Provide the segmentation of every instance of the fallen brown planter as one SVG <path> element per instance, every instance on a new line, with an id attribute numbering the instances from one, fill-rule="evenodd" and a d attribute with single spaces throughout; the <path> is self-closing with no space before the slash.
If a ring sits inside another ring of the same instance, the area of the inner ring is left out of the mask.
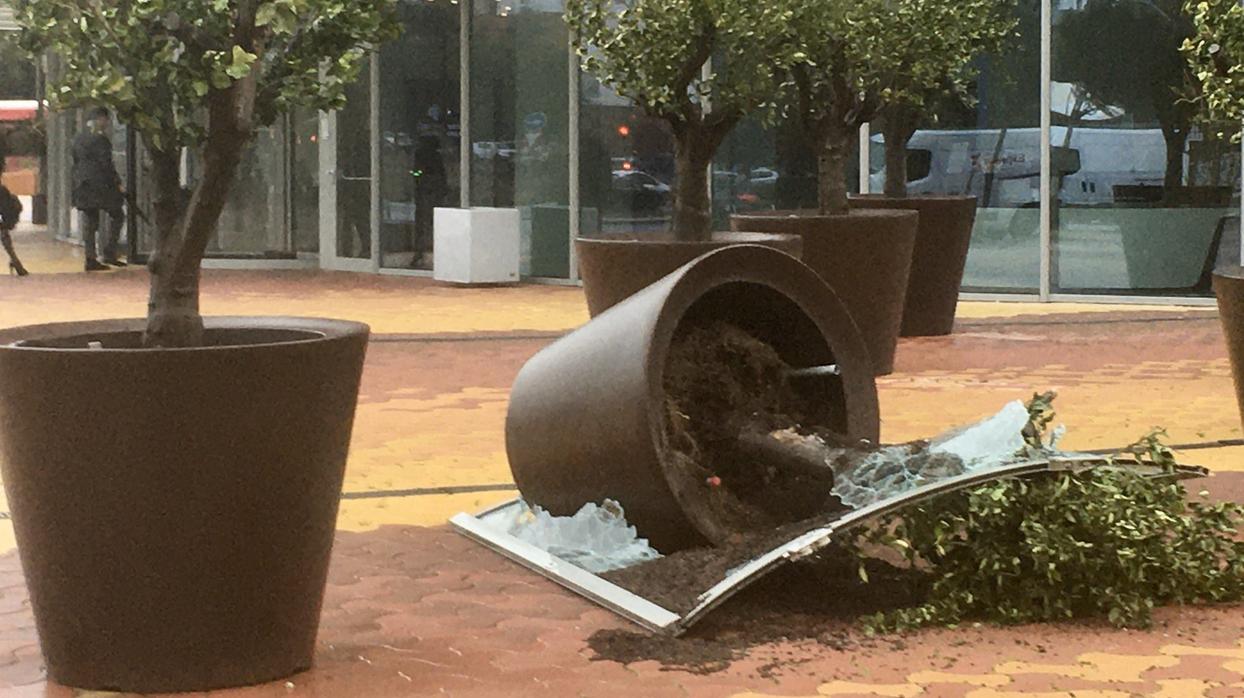
<path id="1" fill-rule="evenodd" d="M 707 252 L 736 244 L 756 244 L 778 249 L 797 258 L 801 256 L 803 241 L 796 236 L 753 233 L 718 232 L 709 241 L 682 241 L 674 239 L 671 234 L 646 235 L 606 236 L 576 239 L 579 275 L 582 280 L 590 316 L 594 317 L 681 266 Z"/>
<path id="2" fill-rule="evenodd" d="M 816 274 L 793 257 L 763 246 L 743 245 L 716 250 L 690 262 L 542 350 L 522 368 L 512 388 L 506 426 L 507 453 L 514 478 L 525 498 L 557 515 L 571 515 L 586 503 L 614 499 L 624 507 L 628 521 L 660 551 L 670 552 L 722 539 L 730 533 L 704 497 L 704 482 L 687 480 L 683 471 L 673 466 L 665 442 L 664 370 L 671 343 L 680 327 L 724 319 L 773 346 L 789 366 L 802 367 L 837 363 L 841 376 L 826 375 L 801 383 L 801 390 L 823 408 L 820 422 L 850 437 L 877 441 L 879 434 L 878 399 L 869 359 L 858 330 L 841 302 Z"/>
<path id="3" fill-rule="evenodd" d="M 895 198 L 878 195 L 863 195 L 851 197 L 851 206 L 860 209 L 900 209 L 917 211 L 919 215 L 918 228 L 912 266 L 909 279 L 900 336 L 907 337 L 949 335 L 952 331 L 977 209 L 977 199 L 973 196 L 919 196 Z"/>
<path id="4" fill-rule="evenodd" d="M 803 261 L 821 276 L 839 296 L 861 330 L 877 376 L 892 373 L 917 233 L 918 215 L 912 211 L 888 210 L 855 210 L 843 215 L 819 215 L 811 211 L 779 211 L 731 215 L 731 225 L 734 230 L 797 234 L 803 238 Z"/>
<path id="5" fill-rule="evenodd" d="M 1213 274 L 1213 287 L 1216 295 L 1221 324 L 1230 357 L 1239 410 L 1244 422 L 1244 268 L 1234 265 L 1219 267 Z"/>
<path id="6" fill-rule="evenodd" d="M 0 331 L 0 433 L 4 483 L 49 678 L 73 687 L 132 692 L 201 691 L 275 680 L 311 667 L 368 331 L 366 325 L 337 321 L 287 318 L 209 318 L 206 347 L 190 349 L 137 349 L 144 321 L 124 320 L 52 324 Z M 86 342 L 99 340 L 105 348 L 89 350 Z"/>

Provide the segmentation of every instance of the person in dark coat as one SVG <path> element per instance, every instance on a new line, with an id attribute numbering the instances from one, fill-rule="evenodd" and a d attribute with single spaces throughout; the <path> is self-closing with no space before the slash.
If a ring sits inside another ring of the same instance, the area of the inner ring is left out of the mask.
<path id="1" fill-rule="evenodd" d="M 9 256 L 9 269 L 11 273 L 20 276 L 25 276 L 29 273 L 23 266 L 14 249 L 11 236 L 11 232 L 18 224 L 23 207 L 19 199 L 0 182 L 0 244 Z M 4 174 L 7 151 L 4 141 L 4 134 L 0 133 L 0 175 Z"/>
<path id="2" fill-rule="evenodd" d="M 75 138 L 72 149 L 72 204 L 83 213 L 83 239 L 86 258 L 85 271 L 107 270 L 108 265 L 121 267 L 127 265 L 117 258 L 119 240 L 124 218 L 121 181 L 113 160 L 112 145 L 108 135 L 111 131 L 111 118 L 107 108 L 97 107 L 90 112 L 87 131 Z M 108 215 L 109 225 L 100 252 L 103 263 L 97 258 L 97 235 L 99 230 L 101 212 Z"/>

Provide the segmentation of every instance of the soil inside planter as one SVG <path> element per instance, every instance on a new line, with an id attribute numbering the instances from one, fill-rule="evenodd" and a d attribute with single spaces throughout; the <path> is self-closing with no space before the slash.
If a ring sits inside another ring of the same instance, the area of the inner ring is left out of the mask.
<path id="1" fill-rule="evenodd" d="M 602 630 L 593 634 L 588 642 L 594 653 L 593 659 L 626 662 L 653 660 L 668 668 L 707 674 L 723 670 L 736 660 L 747 655 L 751 648 L 779 641 L 797 641 L 814 643 L 832 650 L 846 650 L 888 642 L 903 642 L 900 637 L 876 639 L 860 631 L 857 622 L 860 616 L 907 607 L 919 603 L 927 591 L 928 577 L 920 572 L 895 566 L 881 559 L 869 558 L 865 563 L 869 583 L 861 581 L 853 556 L 843 549 L 832 545 L 813 559 L 786 566 L 748 588 L 678 638 L 620 629 Z M 653 571 L 664 559 L 607 575 L 609 579 L 635 581 L 643 570 Z M 771 676 L 778 668 L 791 666 L 790 658 L 777 657 L 757 670 L 759 676 Z M 689 567 L 695 555 L 679 554 L 683 561 L 664 564 Z"/>
<path id="2" fill-rule="evenodd" d="M 835 480 L 828 462 L 818 467 L 788 467 L 787 459 L 749 449 L 745 436 L 798 450 L 805 441 L 845 448 L 844 438 L 806 416 L 817 413 L 793 384 L 792 369 L 772 347 L 730 323 L 716 322 L 683 330 L 671 345 L 663 382 L 666 398 L 666 459 L 678 480 L 693 483 L 689 493 L 727 533 L 725 541 L 749 547 L 750 533 L 774 533 L 774 528 L 844 509 L 831 492 Z"/>

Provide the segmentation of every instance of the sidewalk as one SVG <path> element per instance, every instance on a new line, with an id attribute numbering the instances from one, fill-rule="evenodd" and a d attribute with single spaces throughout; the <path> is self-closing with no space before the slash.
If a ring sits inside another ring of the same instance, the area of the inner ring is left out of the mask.
<path id="1" fill-rule="evenodd" d="M 222 693 L 226 696 L 526 696 L 610 695 L 797 696 L 828 695 L 1008 697 L 1244 696 L 1244 614 L 1240 608 L 1165 610 L 1153 632 L 1117 632 L 1083 625 L 1015 629 L 973 628 L 932 632 L 840 650 L 826 644 L 777 642 L 755 649 L 723 671 L 703 674 L 642 663 L 593 662 L 588 640 L 598 629 L 631 629 L 625 622 L 448 531 L 445 518 L 516 496 L 505 459 L 503 431 L 508 388 L 523 362 L 553 338 L 587 319 L 580 290 L 562 287 L 453 288 L 422 279 L 311 272 L 206 272 L 203 309 L 212 314 L 298 314 L 346 317 L 371 323 L 376 334 L 367 359 L 321 633 L 318 668 L 282 684 Z M 879 381 L 885 441 L 923 438 L 994 412 L 1006 402 L 1048 389 L 1059 390 L 1058 417 L 1068 425 L 1067 448 L 1122 447 L 1155 425 L 1167 426 L 1172 442 L 1203 445 L 1180 454 L 1186 462 L 1210 466 L 1218 473 L 1204 484 L 1217 495 L 1244 500 L 1244 446 L 1214 446 L 1243 437 L 1216 313 L 1212 309 L 964 303 L 954 336 L 902 341 L 896 373 Z M 145 309 L 146 272 L 139 268 L 93 275 L 44 273 L 32 260 L 55 261 L 57 246 L 31 231 L 19 238 L 19 252 L 42 250 L 27 261 L 32 277 L 0 279 L 0 326 L 62 320 L 141 315 Z M 0 696 L 69 696 L 75 693 L 45 684 L 26 595 L 5 512 L 0 520 L 0 618 Z"/>

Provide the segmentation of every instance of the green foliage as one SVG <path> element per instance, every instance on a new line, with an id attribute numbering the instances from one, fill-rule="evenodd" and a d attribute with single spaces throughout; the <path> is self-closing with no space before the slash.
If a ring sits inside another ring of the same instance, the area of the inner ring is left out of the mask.
<path id="1" fill-rule="evenodd" d="M 702 104 L 709 103 L 713 113 L 739 116 L 771 104 L 794 52 L 783 29 L 793 21 L 793 12 L 784 3 L 735 0 L 576 0 L 568 3 L 565 16 L 584 69 L 652 115 L 677 124 L 694 122 L 703 117 Z M 705 76 L 701 70 L 712 57 L 715 69 Z"/>
<path id="2" fill-rule="evenodd" d="M 1116 468 L 1058 472 L 1031 478 L 1008 479 L 949 494 L 909 507 L 864 537 L 870 544 L 884 543 L 901 551 L 913 566 L 928 571 L 929 591 L 924 604 L 865 619 L 865 627 L 878 632 L 980 620 L 1008 624 L 1100 617 L 1119 627 L 1146 627 L 1150 622 L 1152 609 L 1158 605 L 1239 600 L 1244 597 L 1244 544 L 1236 535 L 1244 518 L 1244 506 L 1232 503 L 1188 502 L 1183 486 L 1170 474 L 1148 478 L 1123 465 Z M 1125 451 L 1150 464 L 1171 465 L 1174 459 L 1155 430 Z"/>
<path id="3" fill-rule="evenodd" d="M 969 82 L 975 77 L 972 63 L 979 55 L 1000 50 L 1015 34 L 1014 0 L 859 0 L 855 2 L 800 2 L 795 5 L 795 20 L 791 25 L 806 74 L 806 82 L 799 87 L 810 95 L 802 107 L 815 113 L 836 106 L 839 113 L 849 117 L 849 127 L 855 127 L 870 119 L 883 104 L 920 108 L 928 101 L 949 91 L 967 96 Z M 859 100 L 853 107 L 841 102 Z"/>
<path id="4" fill-rule="evenodd" d="M 36 79 L 35 62 L 21 50 L 17 40 L 19 36 L 14 32 L 0 31 L 0 99 L 34 99 L 36 95 Z"/>
<path id="5" fill-rule="evenodd" d="M 342 106 L 345 87 L 356 77 L 367 46 L 395 35 L 397 25 L 393 20 L 394 0 L 15 0 L 16 17 L 23 30 L 23 46 L 32 53 L 52 52 L 62 63 L 48 96 L 54 107 L 103 105 L 140 130 L 155 149 L 201 145 L 207 132 L 205 103 L 215 94 L 247 79 L 254 80 L 255 100 L 248 124 L 254 128 L 272 123 L 278 115 L 297 105 L 326 110 Z"/>
<path id="6" fill-rule="evenodd" d="M 1244 118 L 1244 67 L 1241 63 L 1244 58 L 1244 7 L 1232 0 L 1189 0 L 1187 10 L 1192 16 L 1194 34 L 1183 43 L 1183 51 L 1191 66 L 1192 71 L 1200 88 L 1200 99 L 1209 118 L 1220 123 L 1238 125 Z"/>
<path id="7" fill-rule="evenodd" d="M 1048 447 L 1048 441 L 1046 434 L 1049 426 L 1053 421 L 1055 414 L 1052 404 L 1057 395 L 1053 390 L 1042 394 L 1034 394 L 1027 406 L 1030 417 L 1020 433 L 1026 445 L 1019 455 L 1023 457 L 1030 457 L 1038 455 Z"/>

